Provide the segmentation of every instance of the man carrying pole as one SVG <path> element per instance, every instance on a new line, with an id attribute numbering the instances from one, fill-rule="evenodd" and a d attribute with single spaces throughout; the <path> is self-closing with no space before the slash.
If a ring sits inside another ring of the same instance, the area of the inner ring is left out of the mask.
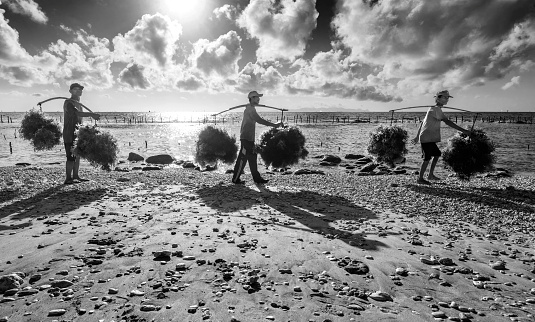
<path id="1" fill-rule="evenodd" d="M 255 151 L 255 129 L 256 123 L 268 126 L 277 127 L 283 126 L 283 122 L 276 123 L 272 123 L 260 117 L 256 111 L 255 107 L 259 105 L 260 99 L 263 95 L 258 93 L 257 91 L 251 91 L 248 95 L 249 102 L 246 106 L 243 117 L 240 133 L 240 137 L 241 145 L 233 173 L 232 182 L 236 184 L 242 184 L 245 182 L 239 178 L 248 161 L 251 173 L 251 174 L 255 183 L 263 184 L 269 181 L 263 178 L 262 178 L 257 168 L 257 154 Z"/>

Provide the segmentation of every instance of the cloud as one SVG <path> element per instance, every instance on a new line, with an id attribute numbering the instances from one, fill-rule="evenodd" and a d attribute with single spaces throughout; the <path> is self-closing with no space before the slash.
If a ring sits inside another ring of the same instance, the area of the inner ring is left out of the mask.
<path id="1" fill-rule="evenodd" d="M 52 44 L 39 56 L 35 56 L 34 60 L 39 63 L 39 68 L 47 72 L 56 80 L 60 83 L 67 84 L 74 81 L 83 82 L 88 88 L 95 89 L 103 89 L 113 87 L 113 76 L 111 72 L 112 55 L 109 46 L 109 40 L 105 38 L 99 38 L 88 34 L 84 30 L 80 30 L 75 33 L 75 42 L 70 43 L 60 40 Z"/>
<path id="2" fill-rule="evenodd" d="M 171 63 L 177 49 L 177 43 L 182 33 L 182 27 L 177 21 L 159 13 L 152 15 L 146 14 L 136 23 L 135 27 L 123 35 L 120 34 L 113 39 L 114 51 L 114 60 L 129 63 L 134 62 L 144 65 L 159 66 L 157 67 L 164 68 Z"/>
<path id="3" fill-rule="evenodd" d="M 533 28 L 534 13 L 533 0 L 506 1 L 502 0 L 442 1 L 427 1 L 423 0 L 401 1 L 388 0 L 378 1 L 363 1 L 341 0 L 337 7 L 338 12 L 332 24 L 342 46 L 350 50 L 350 60 L 378 66 L 383 70 L 380 76 L 386 80 L 398 82 L 398 87 L 408 87 L 418 90 L 429 90 L 444 87 L 458 87 L 478 85 L 485 81 L 502 78 L 505 74 L 522 67 L 533 66 L 529 57 L 534 57 Z"/>
<path id="4" fill-rule="evenodd" d="M 15 13 L 30 17 L 34 21 L 38 23 L 45 24 L 48 22 L 48 18 L 35 1 L 31 0 L 8 0 L 4 1 L 8 8 Z"/>
<path id="5" fill-rule="evenodd" d="M 144 67 L 134 63 L 130 64 L 120 72 L 118 78 L 118 82 L 129 85 L 130 87 L 135 88 L 146 89 L 151 87 L 150 81 L 143 75 Z"/>
<path id="6" fill-rule="evenodd" d="M 217 19 L 220 19 L 225 18 L 229 20 L 234 21 L 236 18 L 238 14 L 238 10 L 235 6 L 227 4 L 226 4 L 221 7 L 217 8 L 213 10 L 213 13 Z"/>
<path id="7" fill-rule="evenodd" d="M 241 57 L 242 52 L 241 39 L 235 31 L 229 31 L 229 32 L 219 37 L 215 41 L 211 42 L 205 39 L 201 39 L 193 44 L 193 51 L 189 58 L 192 64 L 192 66 L 201 72 L 206 76 L 213 76 L 228 77 L 235 76 L 238 71 L 238 61 Z"/>
<path id="8" fill-rule="evenodd" d="M 315 8 L 315 0 L 253 0 L 244 10 L 238 19 L 238 25 L 246 30 L 250 36 L 258 41 L 259 48 L 256 52 L 257 59 L 263 61 L 275 60 L 279 59 L 290 60 L 303 55 L 312 32 L 316 26 L 316 20 L 319 14 Z"/>
<path id="9" fill-rule="evenodd" d="M 512 77 L 511 80 L 502 87 L 502 90 L 506 90 L 510 88 L 515 85 L 518 85 L 520 82 L 520 76 L 514 76 L 516 77 Z"/>
<path id="10" fill-rule="evenodd" d="M 401 97 L 394 95 L 395 89 L 393 86 L 377 75 L 378 71 L 365 64 L 358 64 L 352 61 L 341 51 L 332 51 L 326 52 L 320 52 L 315 55 L 312 60 L 308 61 L 301 59 L 296 61 L 293 65 L 297 69 L 293 73 L 285 77 L 285 88 L 288 93 L 293 94 L 302 94 L 328 96 L 360 100 L 370 100 L 384 102 L 397 101 L 401 101 Z"/>
<path id="11" fill-rule="evenodd" d="M 246 93 L 252 90 L 260 90 L 264 92 L 272 92 L 276 93 L 284 82 L 284 78 L 278 70 L 273 66 L 264 67 L 259 64 L 248 63 L 239 73 L 235 87 L 236 90 L 242 93 Z"/>
<path id="12" fill-rule="evenodd" d="M 196 75 L 187 75 L 185 78 L 178 81 L 175 84 L 178 89 L 188 91 L 196 91 L 203 88 L 205 86 L 205 82 L 201 79 L 200 78 L 195 76 Z"/>
<path id="13" fill-rule="evenodd" d="M 16 66 L 23 63 L 30 61 L 31 57 L 25 49 L 20 45 L 19 38 L 19 33 L 9 25 L 3 14 L 6 10 L 0 9 L 0 66 Z"/>

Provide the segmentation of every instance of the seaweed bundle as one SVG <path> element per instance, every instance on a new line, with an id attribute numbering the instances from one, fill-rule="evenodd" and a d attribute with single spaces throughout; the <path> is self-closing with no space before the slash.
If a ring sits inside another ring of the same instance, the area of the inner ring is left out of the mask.
<path id="1" fill-rule="evenodd" d="M 235 137 L 228 134 L 225 130 L 209 125 L 204 128 L 200 131 L 196 145 L 195 161 L 204 167 L 206 164 L 215 165 L 219 161 L 227 164 L 231 164 L 236 160 L 238 148 Z"/>
<path id="2" fill-rule="evenodd" d="M 33 147 L 37 150 L 49 150 L 60 143 L 62 132 L 58 124 L 54 120 L 45 117 L 42 113 L 32 109 L 26 113 L 21 122 L 21 127 L 19 128 L 19 132 L 23 138 L 30 141 Z"/>
<path id="3" fill-rule="evenodd" d="M 392 166 L 395 160 L 405 155 L 408 151 L 406 147 L 408 139 L 408 134 L 406 130 L 398 126 L 385 126 L 381 125 L 370 132 L 367 150 L 378 162 L 385 162 Z"/>
<path id="4" fill-rule="evenodd" d="M 284 168 L 298 163 L 300 159 L 304 159 L 308 155 L 308 151 L 305 147 L 306 138 L 297 127 L 290 127 L 288 128 L 280 129 L 272 128 L 261 135 L 261 141 L 257 148 L 261 157 L 267 166 L 271 166 L 275 168 Z"/>
<path id="5" fill-rule="evenodd" d="M 462 179 L 468 179 L 474 174 L 484 172 L 491 169 L 495 162 L 496 157 L 492 154 L 495 150 L 495 145 L 487 136 L 485 132 L 481 129 L 474 129 L 469 137 L 465 134 L 459 132 L 448 140 L 448 145 L 443 154 L 443 160 L 445 167 L 452 170 Z"/>
<path id="6" fill-rule="evenodd" d="M 74 154 L 88 161 L 93 166 L 98 167 L 99 165 L 102 169 L 110 171 L 117 159 L 118 150 L 117 140 L 109 133 L 100 131 L 97 126 L 85 125 L 79 125 L 75 133 L 76 137 L 74 145 Z"/>

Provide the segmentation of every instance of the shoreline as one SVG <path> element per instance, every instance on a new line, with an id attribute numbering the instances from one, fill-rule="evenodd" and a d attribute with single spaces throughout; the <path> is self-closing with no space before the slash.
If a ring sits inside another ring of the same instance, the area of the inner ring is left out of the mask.
<path id="1" fill-rule="evenodd" d="M 535 200 L 535 177 L 515 176 L 509 178 L 473 178 L 470 182 L 447 177 L 439 183 L 428 186 L 416 185 L 414 175 L 357 176 L 340 171 L 330 171 L 323 175 L 264 174 L 271 181 L 264 186 L 253 185 L 250 175 L 244 175 L 246 186 L 230 184 L 230 174 L 178 168 L 139 172 L 106 172 L 83 167 L 80 174 L 93 181 L 63 186 L 63 166 L 31 168 L 0 167 L 0 175 L 14 183 L 0 188 L 0 251 L 4 254 L 0 270 L 0 276 L 24 272 L 19 289 L 0 296 L 0 320 L 6 316 L 8 321 L 38 321 L 55 319 L 83 321 L 170 321 L 310 321 L 431 321 L 472 317 L 470 321 L 529 321 L 535 315 Z M 153 251 L 171 256 L 155 257 Z"/>

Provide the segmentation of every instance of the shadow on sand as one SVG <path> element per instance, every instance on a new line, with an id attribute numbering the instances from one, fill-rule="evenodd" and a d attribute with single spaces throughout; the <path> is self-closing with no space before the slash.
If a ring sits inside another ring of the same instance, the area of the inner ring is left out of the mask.
<path id="1" fill-rule="evenodd" d="M 445 185 L 440 185 L 434 184 L 429 186 L 410 184 L 406 186 L 414 192 L 426 194 L 442 198 L 448 197 L 479 204 L 483 204 L 495 208 L 514 211 L 519 211 L 531 213 L 535 213 L 535 207 L 531 207 L 525 204 L 535 205 L 535 202 L 533 196 L 533 191 L 523 190 L 504 190 L 498 189 L 476 188 L 472 191 L 468 191 Z"/>
<path id="2" fill-rule="evenodd" d="M 37 194 L 22 200 L 17 200 L 0 208 L 0 220 L 10 217 L 9 220 L 18 221 L 30 218 L 42 216 L 53 216 L 75 210 L 83 206 L 91 203 L 102 198 L 106 194 L 106 189 L 80 190 L 66 188 L 63 184 L 45 190 Z M 0 230 L 5 230 L 29 226 L 26 225 L 15 224 L 8 226 L 4 225 L 0 225 Z"/>
<path id="3" fill-rule="evenodd" d="M 365 238 L 363 234 L 355 232 L 364 221 L 377 218 L 376 214 L 369 210 L 356 205 L 351 201 L 345 198 L 311 191 L 272 191 L 265 187 L 259 185 L 260 193 L 245 186 L 240 186 L 224 184 L 219 184 L 214 186 L 201 188 L 197 192 L 200 198 L 210 207 L 221 212 L 231 212 L 250 209 L 254 206 L 266 206 L 279 212 L 302 224 L 308 228 L 300 228 L 292 225 L 286 220 L 282 220 L 276 216 L 270 216 L 264 219 L 274 225 L 283 226 L 287 229 L 300 229 L 304 231 L 314 231 L 329 238 L 341 240 L 353 246 L 369 250 L 376 250 L 389 246 L 379 241 Z M 334 228 L 344 226 L 345 229 Z"/>

